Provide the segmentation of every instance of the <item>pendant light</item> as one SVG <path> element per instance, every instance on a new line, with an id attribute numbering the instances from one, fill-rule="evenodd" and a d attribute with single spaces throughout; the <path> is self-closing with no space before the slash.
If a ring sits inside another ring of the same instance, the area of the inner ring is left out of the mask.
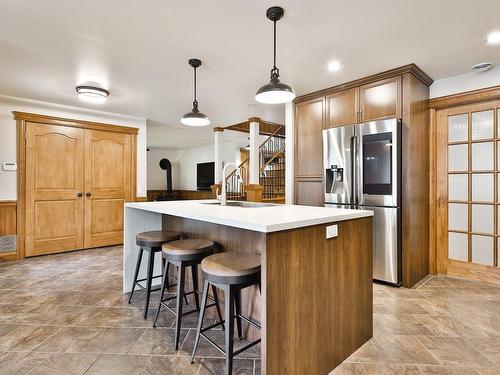
<path id="1" fill-rule="evenodd" d="M 266 13 L 267 18 L 274 22 L 274 65 L 271 71 L 270 83 L 263 86 L 256 92 L 255 100 L 261 103 L 272 104 L 280 104 L 292 101 L 296 96 L 293 90 L 290 86 L 280 82 L 279 79 L 279 70 L 276 66 L 276 22 L 284 16 L 284 10 L 280 7 L 276 6 L 268 9 Z"/>
<path id="2" fill-rule="evenodd" d="M 189 60 L 189 64 L 194 70 L 194 94 L 193 107 L 192 111 L 185 114 L 181 119 L 181 123 L 188 126 L 205 126 L 210 124 L 209 118 L 198 110 L 198 104 L 196 95 L 197 89 L 196 73 L 196 69 L 201 66 L 201 60 L 193 58 Z"/>

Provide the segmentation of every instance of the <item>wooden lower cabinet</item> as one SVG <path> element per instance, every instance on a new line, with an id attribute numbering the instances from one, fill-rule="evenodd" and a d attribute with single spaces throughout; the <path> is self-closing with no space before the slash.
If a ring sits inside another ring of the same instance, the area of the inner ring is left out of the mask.
<path id="1" fill-rule="evenodd" d="M 295 179 L 295 203 L 299 205 L 323 206 L 324 202 L 323 184 L 321 179 Z"/>
<path id="2" fill-rule="evenodd" d="M 132 135 L 119 133 L 28 122 L 25 130 L 26 148 L 25 155 L 26 169 L 25 256 L 31 256 L 85 248 L 118 244 L 122 242 L 123 232 L 123 204 L 131 200 L 132 168 Z"/>

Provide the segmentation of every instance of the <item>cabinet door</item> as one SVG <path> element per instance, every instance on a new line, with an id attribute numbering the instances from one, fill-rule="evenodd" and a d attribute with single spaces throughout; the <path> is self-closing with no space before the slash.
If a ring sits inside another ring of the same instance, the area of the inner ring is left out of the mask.
<path id="1" fill-rule="evenodd" d="M 347 125 L 358 123 L 358 112 L 359 108 L 358 104 L 359 88 L 351 89 L 335 93 L 326 97 L 327 115 L 326 128 Z"/>
<path id="2" fill-rule="evenodd" d="M 325 102 L 324 98 L 320 98 L 300 103 L 296 105 L 295 131 L 295 175 L 298 177 L 321 177 L 323 167 L 322 144 L 322 133 L 324 122 L 324 110 Z"/>
<path id="3" fill-rule="evenodd" d="M 375 120 L 392 117 L 396 117 L 401 118 L 401 77 L 399 76 L 388 79 L 361 86 L 359 90 L 360 100 L 361 122 L 365 122 Z"/>
<path id="4" fill-rule="evenodd" d="M 323 184 L 321 179 L 297 179 L 295 182 L 295 203 L 299 205 L 323 206 L 324 200 Z"/>
<path id="5" fill-rule="evenodd" d="M 104 131 L 86 130 L 85 137 L 85 159 L 86 163 L 85 174 L 85 226 L 84 231 L 85 247 L 91 247 L 104 246 L 122 243 L 123 239 L 124 203 L 131 200 L 131 168 L 132 164 L 131 135 Z"/>
<path id="6" fill-rule="evenodd" d="M 84 158 L 84 130 L 70 127 L 30 123 L 26 124 L 26 255 L 31 256 L 78 249 L 83 248 L 83 216 Z"/>

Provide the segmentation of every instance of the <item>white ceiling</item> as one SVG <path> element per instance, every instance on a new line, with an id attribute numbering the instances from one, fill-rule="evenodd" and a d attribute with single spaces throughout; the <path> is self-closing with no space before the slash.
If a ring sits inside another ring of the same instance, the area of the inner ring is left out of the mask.
<path id="1" fill-rule="evenodd" d="M 485 46 L 484 39 L 487 33 L 500 27 L 500 1 L 496 0 L 291 0 L 287 1 L 235 0 L 166 1 L 100 0 L 0 0 L 0 94 L 96 109 L 151 119 L 147 145 L 179 148 L 179 144 L 199 145 L 201 139 L 211 139 L 211 129 L 194 129 L 178 131 L 180 116 L 191 109 L 192 93 L 192 71 L 186 61 L 193 56 L 204 62 L 199 71 L 199 108 L 211 118 L 213 126 L 222 126 L 240 122 L 251 116 L 259 115 L 267 120 L 283 122 L 284 114 L 283 106 L 257 106 L 253 99 L 256 89 L 267 81 L 272 62 L 272 23 L 264 17 L 267 7 L 278 4 L 285 8 L 285 17 L 278 24 L 278 60 L 282 81 L 291 85 L 299 95 L 409 63 L 414 62 L 435 79 L 468 72 L 473 64 L 483 61 L 500 62 L 500 47 Z M 77 102 L 74 86 L 96 80 L 112 92 L 107 104 L 98 107 Z M 331 60 L 339 60 L 343 67 L 336 73 L 329 72 L 326 67 Z"/>

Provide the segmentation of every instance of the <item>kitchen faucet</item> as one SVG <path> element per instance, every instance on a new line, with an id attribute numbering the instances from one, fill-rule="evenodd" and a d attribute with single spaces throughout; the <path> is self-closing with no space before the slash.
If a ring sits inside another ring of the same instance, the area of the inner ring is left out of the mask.
<path id="1" fill-rule="evenodd" d="M 240 173 L 240 168 L 233 162 L 228 162 L 224 167 L 222 171 L 222 180 L 221 195 L 220 204 L 224 206 L 225 206 L 227 202 L 226 193 L 226 171 L 227 167 L 232 166 L 236 167 L 236 174 L 239 180 L 239 183 L 242 183 L 242 177 Z"/>

